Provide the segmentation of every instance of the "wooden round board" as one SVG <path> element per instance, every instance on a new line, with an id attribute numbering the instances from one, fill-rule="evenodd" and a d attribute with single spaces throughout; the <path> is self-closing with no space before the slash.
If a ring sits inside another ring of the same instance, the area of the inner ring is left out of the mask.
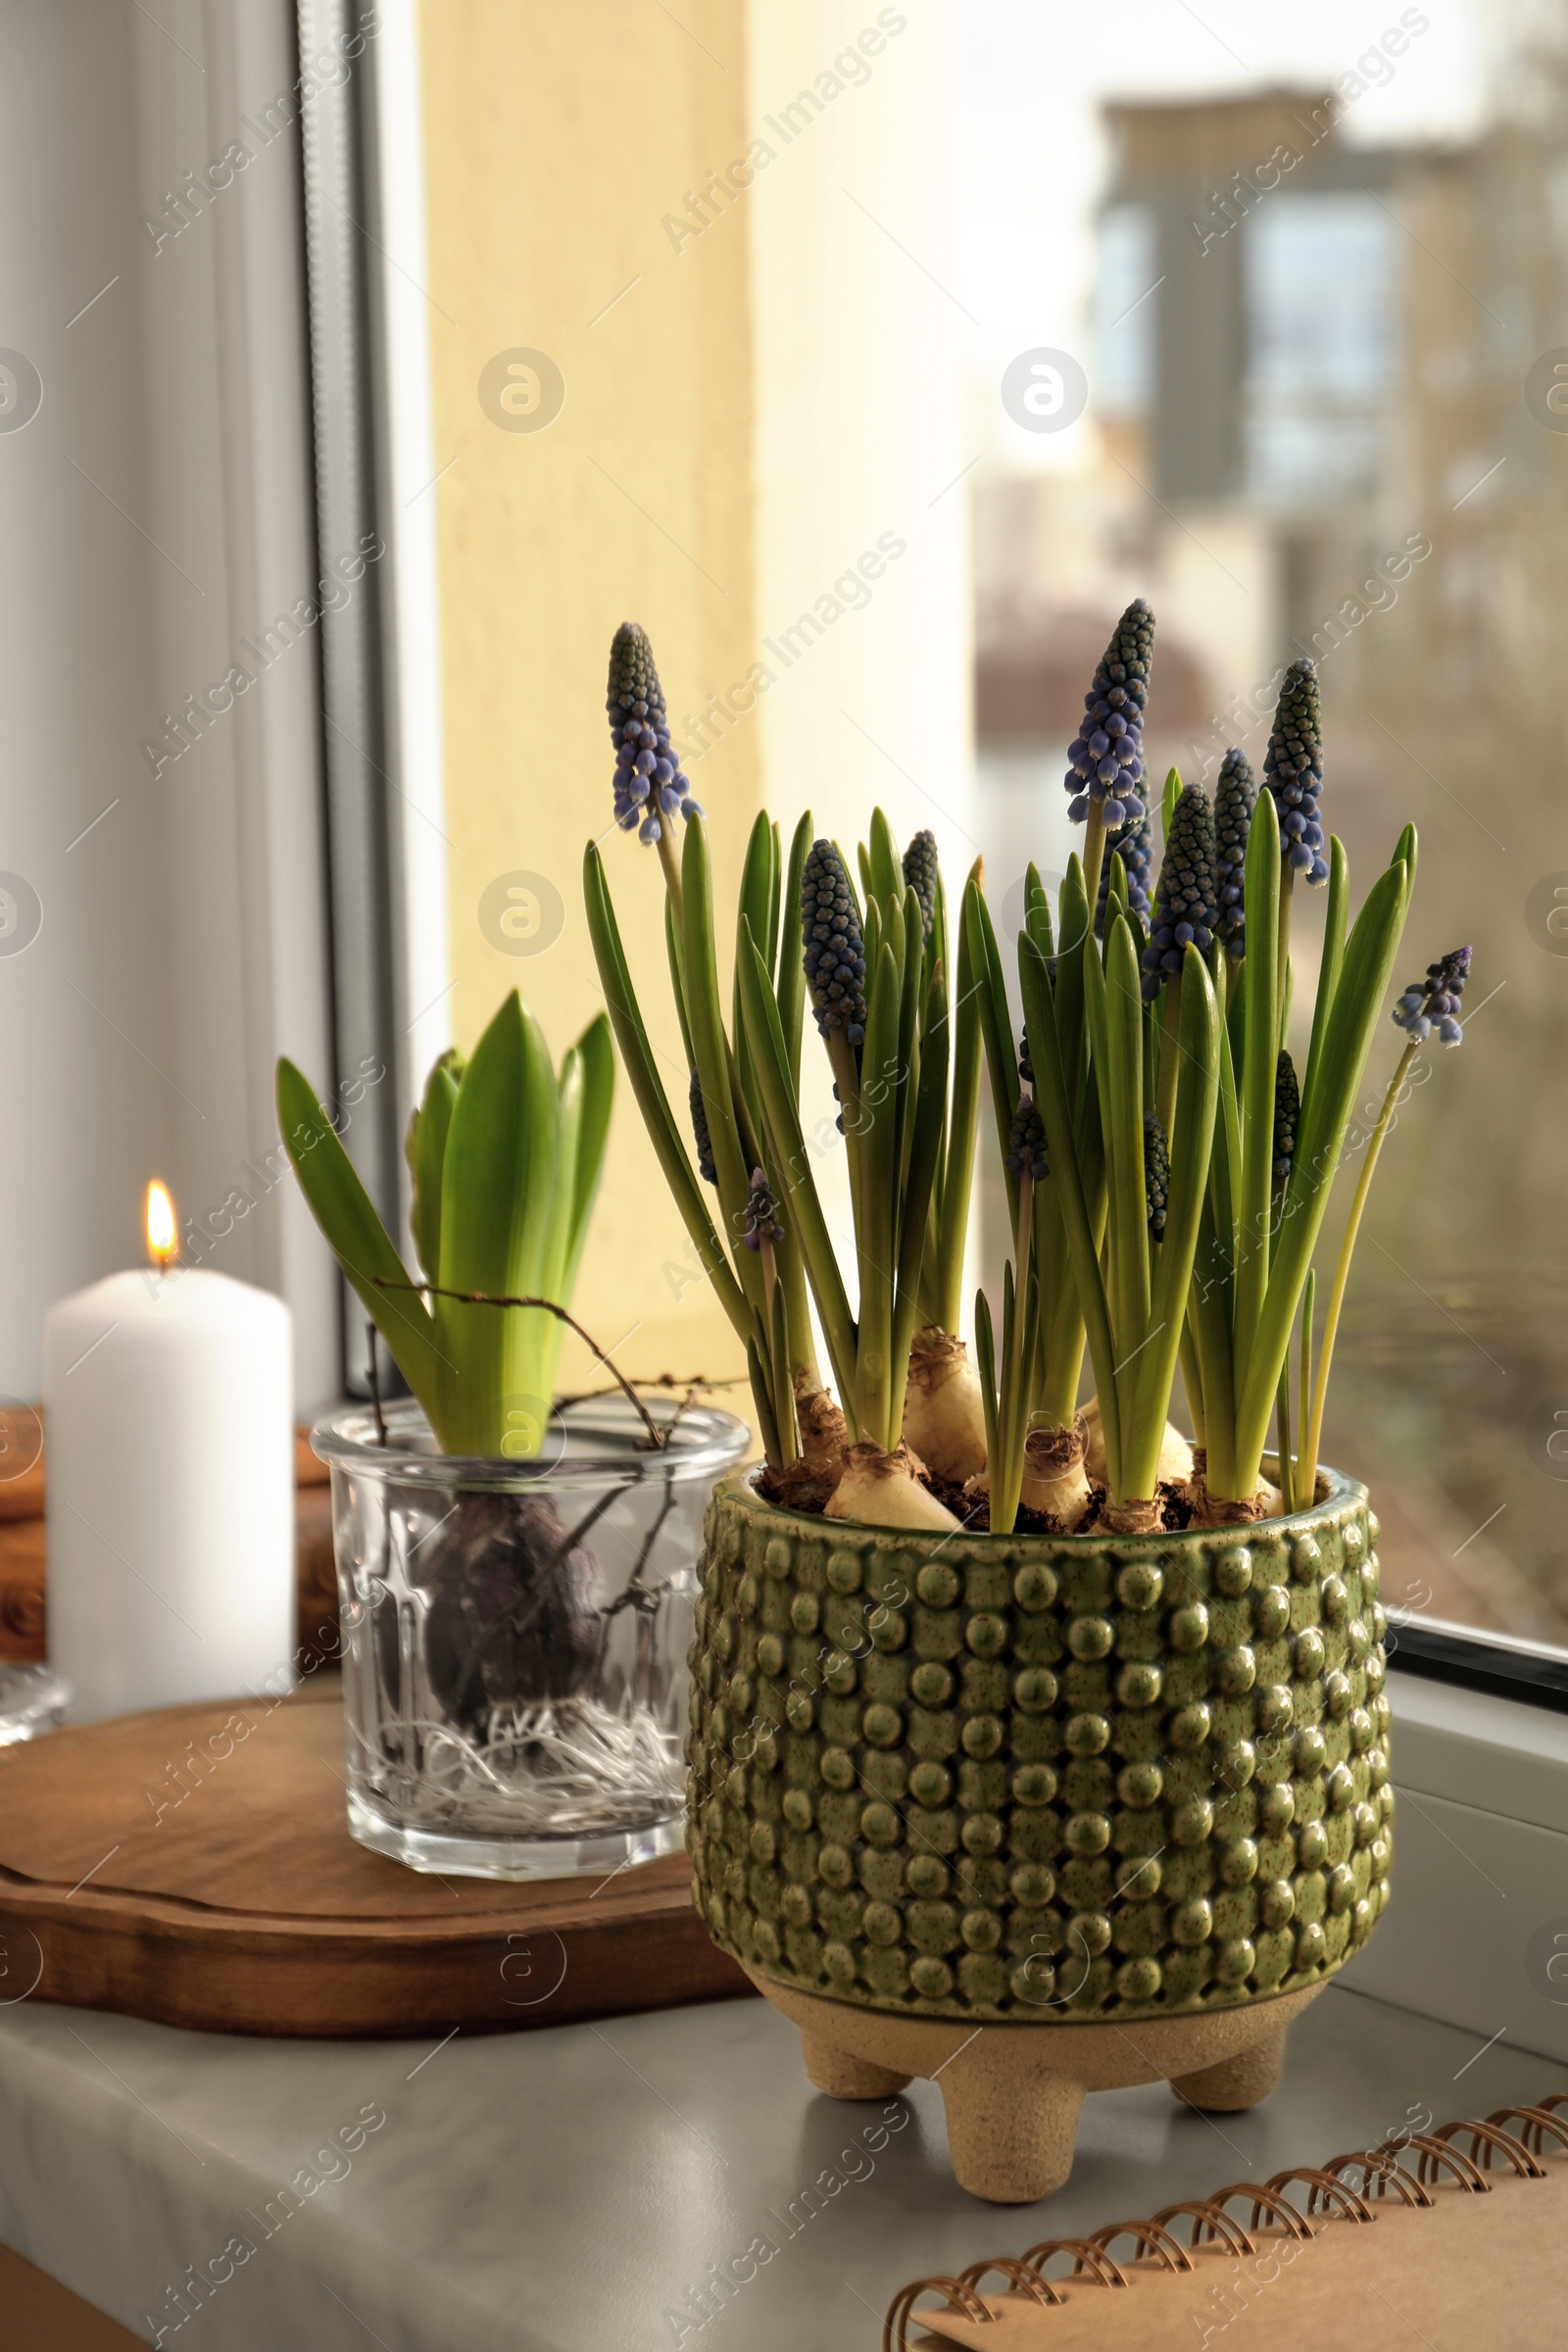
<path id="1" fill-rule="evenodd" d="M 691 1903 L 689 1860 L 679 1853 L 609 1877 L 508 1883 L 422 1875 L 357 1845 L 346 1829 L 342 1706 L 332 1690 L 312 1689 L 280 1702 L 264 1698 L 179 1706 L 58 1733 L 0 1752 L 0 2005 L 26 1997 L 124 2012 L 187 2028 L 282 2036 L 412 2036 L 462 2029 L 506 2030 L 750 1994 L 749 1981 L 710 1941 Z"/>

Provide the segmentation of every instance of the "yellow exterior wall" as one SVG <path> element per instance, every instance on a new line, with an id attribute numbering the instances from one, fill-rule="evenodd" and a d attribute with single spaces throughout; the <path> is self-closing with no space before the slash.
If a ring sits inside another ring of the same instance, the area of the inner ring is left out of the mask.
<path id="1" fill-rule="evenodd" d="M 677 741 L 709 689 L 742 676 L 755 657 L 751 291 L 745 220 L 723 218 L 677 253 L 662 219 L 746 148 L 745 0 L 685 0 L 679 17 L 614 0 L 425 0 L 421 20 L 431 359 L 437 489 L 454 1038 L 469 1048 L 507 989 L 518 985 L 559 1055 L 602 1001 L 580 895 L 583 843 L 610 827 L 612 756 L 604 705 L 609 641 L 622 618 L 639 618 L 652 635 Z M 607 1169 L 574 1311 L 630 1372 L 720 1375 L 743 1368 L 739 1349 L 690 1251 L 622 1075 Z M 602 843 L 626 943 L 676 1116 L 685 1123 L 686 1069 L 669 1003 L 658 856 L 613 830 Z M 727 920 L 760 787 L 755 727 L 703 760 L 698 787 L 713 835 L 722 971 L 728 973 Z M 514 868 L 548 876 L 565 903 L 564 932 L 547 953 L 524 958 L 501 953 L 482 936 L 477 909 L 487 883 Z M 494 354 L 521 346 L 549 354 L 565 377 L 564 408 L 539 432 L 504 431 L 480 408 L 479 377 Z M 580 1349 L 563 1368 L 568 1386 L 592 1368 Z"/>

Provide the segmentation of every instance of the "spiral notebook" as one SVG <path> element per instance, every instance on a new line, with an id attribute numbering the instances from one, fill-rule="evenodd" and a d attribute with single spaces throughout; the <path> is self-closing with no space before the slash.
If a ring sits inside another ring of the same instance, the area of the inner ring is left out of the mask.
<path id="1" fill-rule="evenodd" d="M 916 2280 L 894 2298 L 884 2326 L 884 2352 L 956 2347 L 966 2352 L 1559 2352 L 1568 2342 L 1568 2093 L 1472 2120 L 1226 2189 L 1078 2239 L 1046 2240 L 1020 2256 L 977 2263 L 959 2277 Z"/>

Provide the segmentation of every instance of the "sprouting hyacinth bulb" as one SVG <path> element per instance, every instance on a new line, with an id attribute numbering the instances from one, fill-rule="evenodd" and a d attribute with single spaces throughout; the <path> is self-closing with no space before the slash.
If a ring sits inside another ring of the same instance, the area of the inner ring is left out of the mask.
<path id="1" fill-rule="evenodd" d="M 637 829 L 644 844 L 655 845 L 662 839 L 662 820 L 705 813 L 690 796 L 691 788 L 671 742 L 664 700 L 647 632 L 638 623 L 624 622 L 615 632 L 610 657 L 607 709 L 615 754 L 613 804 L 615 821 L 623 830 Z"/>
<path id="2" fill-rule="evenodd" d="M 1004 1165 L 1009 1173 L 1020 1180 L 1026 1173 L 1035 1182 L 1042 1182 L 1048 1174 L 1047 1143 L 1042 1117 L 1031 1094 L 1020 1094 L 1012 1123 L 1009 1150 L 1004 1158 Z"/>
<path id="3" fill-rule="evenodd" d="M 1167 1141 L 1158 1116 L 1149 1112 L 1144 1119 L 1145 1143 L 1145 1176 L 1148 1225 L 1152 1236 L 1156 1241 L 1162 1238 L 1167 1218 L 1170 1172 Z"/>
<path id="4" fill-rule="evenodd" d="M 923 828 L 913 836 L 904 854 L 902 868 L 906 884 L 914 889 L 921 911 L 924 942 L 929 942 L 934 924 L 939 864 L 937 844 L 933 832 Z"/>
<path id="5" fill-rule="evenodd" d="M 808 855 L 803 874 L 801 910 L 805 976 L 819 1030 L 825 1039 L 834 1031 L 842 1031 L 851 1047 L 863 1043 L 866 1008 L 864 994 L 865 966 L 862 937 L 854 896 L 841 855 L 831 842 L 818 838 Z"/>
<path id="6" fill-rule="evenodd" d="M 1245 954 L 1245 868 L 1247 845 L 1258 788 L 1250 762 L 1244 751 L 1233 748 L 1224 755 L 1216 782 L 1213 809 L 1215 838 L 1216 918 L 1214 929 L 1232 960 L 1240 961 Z"/>
<path id="7" fill-rule="evenodd" d="M 1100 807 L 1105 827 L 1112 830 L 1144 814 L 1142 734 L 1151 674 L 1154 617 L 1147 603 L 1137 599 L 1123 613 L 1088 693 L 1079 734 L 1069 748 L 1070 770 L 1064 784 L 1071 797 L 1068 816 L 1073 823 L 1085 822 L 1092 805 Z"/>
<path id="8" fill-rule="evenodd" d="M 699 1072 L 694 1068 L 691 1073 L 689 1095 L 690 1116 L 697 1150 L 699 1173 L 704 1180 L 716 1187 L 717 1180 L 704 1097 Z"/>
<path id="9" fill-rule="evenodd" d="M 775 1244 L 784 1239 L 785 1229 L 779 1218 L 777 1206 L 763 1170 L 756 1167 L 752 1172 L 745 1215 L 746 1228 L 741 1238 L 743 1246 L 755 1251 L 760 1250 L 764 1241 Z"/>
<path id="10" fill-rule="evenodd" d="M 1289 1181 L 1295 1154 L 1300 1110 L 1299 1086 L 1291 1054 L 1282 1050 L 1277 1059 L 1273 1147 L 1273 1177 L 1278 1186 Z"/>
<path id="11" fill-rule="evenodd" d="M 1467 945 L 1451 951 L 1428 967 L 1426 978 L 1405 988 L 1391 1017 L 1418 1043 L 1426 1043 L 1435 1024 L 1441 1042 L 1448 1046 L 1460 1045 L 1463 1033 L 1458 1017 L 1461 997 L 1470 972 L 1472 948 Z"/>
<path id="12" fill-rule="evenodd" d="M 1264 763 L 1263 781 L 1277 805 L 1283 853 L 1290 865 L 1310 884 L 1326 883 L 1329 872 L 1318 810 L 1323 775 L 1320 688 L 1314 663 L 1304 659 L 1292 663 L 1285 673 Z"/>
<path id="13" fill-rule="evenodd" d="M 1143 954 L 1143 993 L 1147 1002 L 1156 997 L 1168 977 L 1180 971 L 1185 948 L 1194 944 L 1201 954 L 1210 944 L 1216 919 L 1213 813 L 1200 785 L 1184 786 L 1176 804 L 1165 848 L 1152 914 L 1152 934 Z"/>
<path id="14" fill-rule="evenodd" d="M 1152 820 L 1148 809 L 1111 841 L 1110 851 L 1122 860 L 1126 881 L 1128 909 L 1147 931 L 1151 902 L 1150 892 L 1153 847 Z M 1102 938 L 1111 875 L 1109 856 L 1102 861 L 1095 924 L 1095 937 Z"/>

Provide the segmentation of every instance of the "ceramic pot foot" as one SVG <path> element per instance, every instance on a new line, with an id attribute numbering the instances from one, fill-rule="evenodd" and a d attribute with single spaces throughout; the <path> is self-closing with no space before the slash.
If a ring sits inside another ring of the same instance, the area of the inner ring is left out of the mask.
<path id="1" fill-rule="evenodd" d="M 820 2033 L 804 2026 L 800 2028 L 805 2072 L 815 2088 L 830 2096 L 848 2100 L 889 2099 L 903 2090 L 911 2078 L 846 2051 Z"/>
<path id="2" fill-rule="evenodd" d="M 998 2203 L 1031 2203 L 1051 2194 L 1066 2180 L 1072 2168 L 1075 2137 L 1085 2092 L 1080 2083 L 1027 2067 L 1019 2069 L 1004 2033 L 983 2037 L 942 2073 L 940 2080 L 948 2130 L 950 2157 L 957 2183 L 974 2196 Z"/>
<path id="3" fill-rule="evenodd" d="M 1277 2086 L 1284 2066 L 1287 2028 L 1280 2025 L 1220 2063 L 1171 2080 L 1171 2088 L 1177 2098 L 1195 2109 L 1221 2113 L 1245 2111 L 1261 2102 Z"/>

